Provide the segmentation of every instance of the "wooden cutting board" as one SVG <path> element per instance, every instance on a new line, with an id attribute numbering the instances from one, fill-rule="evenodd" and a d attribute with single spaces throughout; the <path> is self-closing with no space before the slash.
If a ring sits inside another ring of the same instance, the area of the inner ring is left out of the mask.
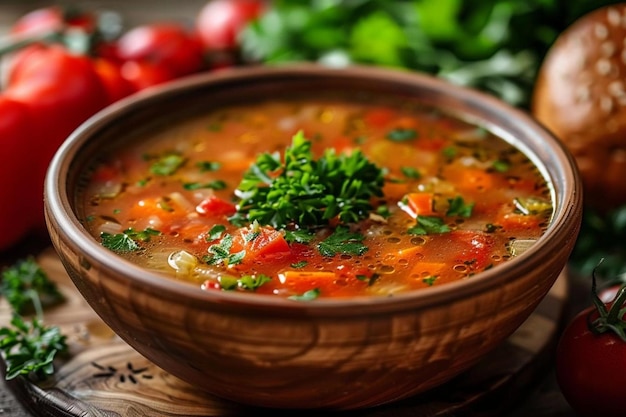
<path id="1" fill-rule="evenodd" d="M 76 290 L 52 248 L 48 248 L 39 255 L 38 262 L 67 298 L 66 303 L 45 311 L 44 322 L 48 325 L 58 325 L 67 336 L 70 347 L 70 357 L 56 362 L 54 378 L 37 384 L 21 377 L 8 382 L 24 406 L 37 416 L 203 416 L 208 417 L 255 416 L 268 411 L 237 404 L 211 396 L 162 370 L 137 353 L 110 330 L 91 309 Z M 548 369 L 565 311 L 568 289 L 568 281 L 564 271 L 543 301 L 523 325 L 490 355 L 468 371 L 437 389 L 396 403 L 364 410 L 336 413 L 341 416 L 375 417 L 500 415 L 528 393 L 529 389 Z M 10 310 L 4 299 L 0 304 L 0 323 L 9 323 Z M 269 410 L 272 415 L 293 415 L 294 411 Z M 317 415 L 320 413 L 301 411 L 298 415 Z M 325 417 L 335 413 L 324 412 Z"/>

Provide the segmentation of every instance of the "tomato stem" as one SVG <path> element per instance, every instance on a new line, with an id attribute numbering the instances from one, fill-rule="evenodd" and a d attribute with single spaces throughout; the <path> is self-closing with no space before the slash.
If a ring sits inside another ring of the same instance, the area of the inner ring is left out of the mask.
<path id="1" fill-rule="evenodd" d="M 623 307 L 626 302 L 626 283 L 621 286 L 615 296 L 612 302 L 605 304 L 599 297 L 597 293 L 596 278 L 597 265 L 592 272 L 592 299 L 598 313 L 599 317 L 592 321 L 590 315 L 588 318 L 588 328 L 595 334 L 601 334 L 609 331 L 613 332 L 626 342 L 626 322 L 624 322 L 623 317 L 626 312 L 626 307 Z"/>
<path id="2" fill-rule="evenodd" d="M 59 42 L 62 33 L 54 29 L 54 31 L 48 31 L 33 35 L 32 34 L 24 35 L 14 35 L 6 36 L 0 39 L 0 56 L 2 56 L 19 50 L 36 43 L 42 43 Z"/>

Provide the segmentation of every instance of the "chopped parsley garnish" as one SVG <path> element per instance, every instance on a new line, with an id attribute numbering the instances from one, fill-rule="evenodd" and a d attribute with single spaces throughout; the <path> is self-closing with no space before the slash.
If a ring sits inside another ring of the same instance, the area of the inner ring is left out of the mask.
<path id="1" fill-rule="evenodd" d="M 384 218 L 388 218 L 391 214 L 389 207 L 386 205 L 381 205 L 376 208 L 376 213 Z"/>
<path id="2" fill-rule="evenodd" d="M 422 279 L 423 282 L 429 286 L 433 286 L 436 281 L 438 277 L 436 276 L 427 276 Z"/>
<path id="3" fill-rule="evenodd" d="M 456 148 L 452 146 L 450 146 L 443 149 L 442 150 L 442 154 L 447 158 L 453 158 L 457 155 L 457 151 L 458 152 Z"/>
<path id="4" fill-rule="evenodd" d="M 141 248 L 138 242 L 149 242 L 152 236 L 157 236 L 161 234 L 159 231 L 151 228 L 147 228 L 142 231 L 137 231 L 131 228 L 129 228 L 118 234 L 111 234 L 106 232 L 100 233 L 101 241 L 103 246 L 113 251 L 120 252 L 130 252 L 138 250 Z"/>
<path id="5" fill-rule="evenodd" d="M 311 290 L 307 291 L 301 295 L 295 295 L 288 297 L 288 299 L 296 301 L 310 301 L 314 300 L 319 297 L 321 291 L 317 288 Z"/>
<path id="6" fill-rule="evenodd" d="M 357 279 L 361 281 L 366 281 L 368 282 L 368 286 L 372 286 L 380 277 L 380 274 L 375 273 L 370 276 L 366 275 L 362 275 L 360 274 L 356 276 Z"/>
<path id="7" fill-rule="evenodd" d="M 205 261 L 210 265 L 224 264 L 227 266 L 232 266 L 241 263 L 245 255 L 245 250 L 231 254 L 231 250 L 233 242 L 233 237 L 228 234 L 217 244 L 211 245 L 208 249 L 209 255 L 205 256 Z"/>
<path id="8" fill-rule="evenodd" d="M 305 138 L 302 132 L 298 132 L 292 139 L 292 144 L 286 148 L 282 161 L 279 154 L 262 153 L 245 174 L 235 193 L 240 197 L 238 212 L 245 215 L 249 222 L 256 221 L 263 225 L 270 225 L 279 229 L 295 223 L 302 227 L 315 227 L 327 225 L 330 220 L 337 219 L 343 223 L 356 222 L 367 217 L 373 208 L 370 201 L 373 197 L 382 196 L 382 189 L 384 181 L 383 170 L 372 163 L 357 149 L 348 154 L 337 154 L 331 149 L 326 150 L 318 160 L 314 159 L 311 150 L 311 142 Z"/>
<path id="9" fill-rule="evenodd" d="M 166 176 L 174 174 L 179 168 L 183 166 L 186 160 L 182 155 L 174 153 L 169 153 L 157 159 L 150 167 L 150 172 L 156 175 L 162 176 Z"/>
<path id="10" fill-rule="evenodd" d="M 301 229 L 297 230 L 285 230 L 285 240 L 289 243 L 300 243 L 307 244 L 311 242 L 315 236 L 313 232 L 306 230 Z"/>
<path id="11" fill-rule="evenodd" d="M 299 269 L 304 267 L 308 265 L 308 262 L 305 260 L 301 260 L 301 261 L 294 263 L 291 264 L 291 268 L 292 267 L 296 269 Z"/>
<path id="12" fill-rule="evenodd" d="M 209 231 L 207 235 L 206 240 L 209 241 L 220 239 L 226 228 L 225 226 L 218 224 L 219 225 L 214 225 Z"/>
<path id="13" fill-rule="evenodd" d="M 240 289 L 250 291 L 254 291 L 271 280 L 271 278 L 263 273 L 258 275 L 245 275 L 239 278 L 228 276 L 224 276 L 220 277 L 219 282 L 222 290 L 229 291 Z"/>
<path id="14" fill-rule="evenodd" d="M 402 168 L 401 166 L 401 171 L 404 176 L 410 179 L 418 179 L 422 178 L 420 173 L 416 168 L 412 167 L 403 166 Z"/>
<path id="15" fill-rule="evenodd" d="M 364 238 L 363 234 L 350 232 L 347 227 L 337 227 L 333 233 L 317 245 L 320 254 L 327 257 L 332 257 L 338 254 L 353 255 L 363 255 L 368 249 L 368 247 L 362 243 Z"/>
<path id="16" fill-rule="evenodd" d="M 207 161 L 201 161 L 196 163 L 196 165 L 200 170 L 202 172 L 207 172 L 219 170 L 221 167 L 221 163 L 217 162 Z"/>
<path id="17" fill-rule="evenodd" d="M 434 216 L 420 216 L 418 215 L 416 219 L 416 225 L 415 225 L 408 229 L 408 233 L 412 235 L 419 235 L 436 234 L 449 232 L 450 228 L 445 224 L 442 218 Z"/>
<path id="18" fill-rule="evenodd" d="M 386 138 L 393 141 L 398 142 L 413 140 L 417 138 L 417 133 L 415 129 L 403 128 L 397 128 L 392 130 L 387 133 Z"/>
<path id="19" fill-rule="evenodd" d="M 215 180 L 210 182 L 202 183 L 197 182 L 187 183 L 183 183 L 183 188 L 191 191 L 201 189 L 208 189 L 221 190 L 226 188 L 227 184 L 222 180 Z"/>
<path id="20" fill-rule="evenodd" d="M 495 160 L 491 166 L 495 171 L 502 173 L 507 172 L 510 168 L 510 164 L 506 161 L 500 160 Z"/>
<path id="21" fill-rule="evenodd" d="M 449 207 L 446 213 L 447 216 L 458 216 L 467 218 L 471 216 L 475 203 L 465 203 L 463 198 L 459 196 L 452 199 L 448 199 Z"/>

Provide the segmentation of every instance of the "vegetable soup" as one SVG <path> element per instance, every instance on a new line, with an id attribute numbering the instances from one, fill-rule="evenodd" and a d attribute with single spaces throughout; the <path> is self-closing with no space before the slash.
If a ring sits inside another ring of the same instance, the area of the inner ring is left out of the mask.
<path id="1" fill-rule="evenodd" d="M 328 94 L 313 100 L 301 96 L 225 106 L 146 133 L 141 138 L 102 157 L 91 173 L 83 196 L 86 209 L 85 227 L 106 247 L 138 265 L 198 285 L 199 290 L 252 292 L 308 301 L 319 297 L 386 296 L 468 279 L 523 252 L 544 233 L 553 213 L 551 186 L 522 152 L 486 129 L 408 100 L 399 104 L 355 97 L 348 99 Z"/>

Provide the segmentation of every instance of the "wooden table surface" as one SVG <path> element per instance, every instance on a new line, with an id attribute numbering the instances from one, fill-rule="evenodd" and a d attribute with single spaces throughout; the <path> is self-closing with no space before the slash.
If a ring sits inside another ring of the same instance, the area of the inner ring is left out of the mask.
<path id="1" fill-rule="evenodd" d="M 176 0 L 162 1 L 140 0 L 83 0 L 74 2 L 85 9 L 94 10 L 106 10 L 117 11 L 123 16 L 124 24 L 128 27 L 142 23 L 170 19 L 174 19 L 191 23 L 194 15 L 205 4 L 205 0 Z M 542 417 L 574 417 L 575 414 L 568 405 L 561 394 L 556 383 L 552 369 L 546 369 L 543 378 L 532 385 L 522 397 L 522 401 L 509 413 L 507 417 L 521 417 L 525 416 Z M 7 29 L 17 17 L 28 11 L 36 8 L 50 5 L 55 3 L 50 1 L 26 0 L 0 0 L 0 33 L 6 33 Z M 31 415 L 22 407 L 6 384 L 3 378 L 0 378 L 0 416 L 13 417 L 27 417 Z M 588 303 L 587 297 L 588 287 L 583 280 L 571 278 L 571 302 L 566 313 L 566 320 Z M 23 254 L 24 248 L 18 248 L 0 253 L 0 266 L 5 265 L 17 256 Z M 41 246 L 41 242 L 34 247 Z M 33 244 L 27 243 L 28 247 Z"/>

